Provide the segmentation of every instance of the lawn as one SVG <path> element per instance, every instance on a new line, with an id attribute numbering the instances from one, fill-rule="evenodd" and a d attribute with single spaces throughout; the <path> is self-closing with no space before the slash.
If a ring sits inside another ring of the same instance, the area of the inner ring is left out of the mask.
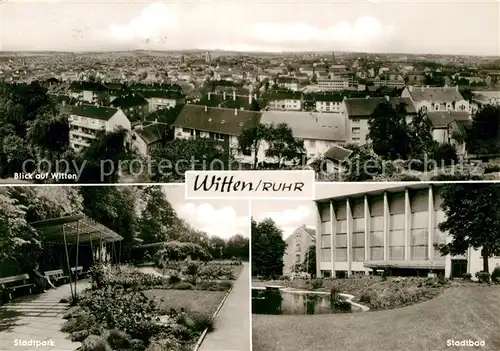
<path id="1" fill-rule="evenodd" d="M 490 351 L 500 350 L 500 286 L 484 286 L 471 284 L 464 286 L 453 286 L 447 289 L 438 297 L 418 304 L 390 310 L 348 314 L 314 315 L 253 315 L 253 351 L 287 351 L 302 350 L 306 351 L 329 350 L 358 351 L 370 350 L 391 351 L 451 350 L 474 349 L 473 347 L 447 347 L 447 340 L 460 340 L 470 339 L 474 341 L 485 340 L 486 346 L 479 349 Z"/>
<path id="2" fill-rule="evenodd" d="M 184 290 L 177 290 L 154 289 L 152 290 L 142 291 L 148 298 L 158 300 L 162 310 L 167 312 L 171 309 L 179 310 L 180 308 L 184 308 L 188 312 L 199 313 L 213 315 L 227 292 L 223 291 Z"/>

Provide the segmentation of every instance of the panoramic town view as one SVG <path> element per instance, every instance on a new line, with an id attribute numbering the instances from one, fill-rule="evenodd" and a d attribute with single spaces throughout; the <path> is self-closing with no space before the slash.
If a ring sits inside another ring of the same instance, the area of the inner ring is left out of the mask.
<path id="1" fill-rule="evenodd" d="M 185 170 L 202 169 L 272 170 L 277 169 L 315 169 L 321 181 L 454 180 L 499 179 L 500 111 L 500 70 L 497 2 L 388 2 L 382 1 L 322 2 L 320 8 L 308 3 L 234 2 L 229 6 L 225 1 L 201 2 L 41 2 L 12 0 L 1 3 L 3 36 L 0 58 L 1 177 L 10 182 L 63 182 L 68 183 L 125 182 L 183 182 Z M 205 14 L 213 11 L 229 18 L 246 13 L 236 27 Z M 440 27 L 421 26 L 420 14 Z M 342 15 L 336 20 L 322 14 L 331 13 Z M 441 14 L 454 12 L 453 18 L 442 19 Z M 282 12 L 288 15 L 287 21 L 278 22 Z M 457 28 L 459 21 L 472 25 Z M 455 35 L 449 37 L 449 28 L 454 27 Z M 94 15 L 88 19 L 89 5 Z M 403 12 L 409 16 L 393 16 Z"/>
<path id="2" fill-rule="evenodd" d="M 197 201 L 184 199 L 184 185 L 137 187 L 45 187 L 0 187 L 0 350 L 50 350 L 65 351 L 84 350 L 159 351 L 168 350 L 177 351 L 250 350 L 249 261 L 249 210 L 247 201 Z"/>
<path id="3" fill-rule="evenodd" d="M 500 300 L 500 183 L 444 183 L 412 182 L 408 183 L 333 184 L 317 183 L 317 198 L 313 201 L 252 201 L 252 328 L 253 350 L 416 350 L 463 350 L 470 349 L 499 350 Z"/>

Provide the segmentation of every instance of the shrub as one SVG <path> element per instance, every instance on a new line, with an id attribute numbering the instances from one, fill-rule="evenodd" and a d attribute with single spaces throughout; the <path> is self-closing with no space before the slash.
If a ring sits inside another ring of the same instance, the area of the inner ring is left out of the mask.
<path id="1" fill-rule="evenodd" d="M 113 350 L 117 350 L 128 349 L 130 346 L 130 336 L 128 335 L 124 332 L 119 330 L 113 329 L 114 330 L 110 330 L 107 339 L 108 344 L 112 347 Z"/>
<path id="2" fill-rule="evenodd" d="M 184 268 L 182 273 L 190 277 L 190 281 L 194 284 L 196 284 L 197 279 L 201 269 L 201 264 L 197 261 L 195 261 L 187 260 Z"/>
<path id="3" fill-rule="evenodd" d="M 95 289 L 99 289 L 104 287 L 105 283 L 106 273 L 105 265 L 99 262 L 91 266 L 90 273 L 92 288 Z"/>
<path id="4" fill-rule="evenodd" d="M 480 283 L 485 283 L 489 284 L 490 282 L 490 275 L 488 272 L 480 271 L 481 272 L 477 272 L 475 275 L 479 282 Z"/>
<path id="5" fill-rule="evenodd" d="M 497 265 L 493 270 L 491 274 L 491 279 L 494 284 L 500 284 L 500 266 Z"/>
<path id="6" fill-rule="evenodd" d="M 111 347 L 110 346 L 103 337 L 102 337 L 95 335 L 89 335 L 84 341 L 81 350 L 84 351 L 112 351 Z"/>
<path id="7" fill-rule="evenodd" d="M 462 277 L 463 279 L 467 281 L 471 281 L 472 279 L 472 275 L 469 273 L 464 273 Z"/>
<path id="8" fill-rule="evenodd" d="M 228 281 L 202 281 L 196 285 L 196 289 L 198 290 L 215 291 L 227 291 L 232 287 L 232 283 Z"/>
<path id="9" fill-rule="evenodd" d="M 208 329 L 208 332 L 212 332 L 214 329 L 214 321 L 211 315 L 207 314 L 199 313 L 201 314 L 194 314 L 192 317 L 193 324 L 191 328 L 193 331 L 197 332 L 201 332 L 205 330 L 206 329 Z"/>
<path id="10" fill-rule="evenodd" d="M 368 292 L 364 292 L 360 295 L 359 300 L 361 303 L 370 304 L 371 302 L 371 294 L 368 293 Z"/>
<path id="11" fill-rule="evenodd" d="M 175 275 L 171 275 L 168 279 L 168 283 L 171 284 L 176 284 L 181 282 L 181 278 L 179 276 Z"/>
<path id="12" fill-rule="evenodd" d="M 334 298 L 332 294 L 331 302 L 332 310 L 333 310 L 337 312 L 351 312 L 352 310 L 351 304 L 342 296 L 337 294 Z"/>
<path id="13" fill-rule="evenodd" d="M 172 289 L 179 290 L 191 290 L 193 289 L 193 285 L 187 282 L 181 282 L 172 286 Z"/>
<path id="14" fill-rule="evenodd" d="M 315 279 L 311 281 L 311 288 L 315 290 L 316 289 L 322 288 L 323 286 L 323 281 L 320 279 Z"/>

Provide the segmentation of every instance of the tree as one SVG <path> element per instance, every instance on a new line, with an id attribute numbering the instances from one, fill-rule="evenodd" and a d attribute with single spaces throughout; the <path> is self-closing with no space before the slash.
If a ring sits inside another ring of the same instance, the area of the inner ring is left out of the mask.
<path id="1" fill-rule="evenodd" d="M 269 129 L 267 125 L 259 123 L 260 124 L 243 129 L 241 134 L 238 137 L 239 151 L 245 154 L 253 154 L 254 158 L 253 169 L 257 169 L 259 151 L 263 141 L 267 140 L 268 138 Z"/>
<path id="2" fill-rule="evenodd" d="M 473 119 L 471 128 L 467 134 L 467 144 L 469 152 L 482 155 L 495 154 L 500 152 L 500 106 L 487 105 L 478 111 Z"/>
<path id="3" fill-rule="evenodd" d="M 342 173 L 342 181 L 355 182 L 373 180 L 376 176 L 380 175 L 384 172 L 383 165 L 388 163 L 381 159 L 373 150 L 371 144 L 357 145 L 359 144 L 348 144 L 343 147 L 353 151 L 349 159 L 349 162 L 346 168 Z"/>
<path id="4" fill-rule="evenodd" d="M 283 239 L 283 234 L 282 230 L 278 228 L 273 220 L 268 218 L 259 223 L 258 223 L 252 219 L 251 224 L 252 248 L 252 276 L 261 276 L 273 278 L 281 276 L 283 273 L 283 258 L 286 248 L 286 243 Z"/>
<path id="5" fill-rule="evenodd" d="M 410 139 L 409 130 L 406 121 L 406 109 L 404 104 L 399 104 L 395 109 L 389 101 L 381 103 L 377 106 L 369 118 L 368 122 L 369 130 L 367 137 L 372 143 L 373 149 L 377 155 L 394 160 L 400 158 L 406 159 L 410 152 Z"/>
<path id="6" fill-rule="evenodd" d="M 483 271 L 489 272 L 488 259 L 500 251 L 500 184 L 494 183 L 456 183 L 443 186 L 441 194 L 443 201 L 441 206 L 444 211 L 446 216 L 446 220 L 439 224 L 439 229 L 444 232 L 448 232 L 452 239 L 451 243 L 438 245 L 438 248 L 442 255 L 464 255 L 469 248 L 481 249 L 483 260 Z"/>
<path id="7" fill-rule="evenodd" d="M 208 138 L 191 138 L 189 139 L 175 139 L 166 143 L 164 147 L 156 150 L 152 154 L 152 160 L 156 165 L 155 173 L 151 179 L 156 182 L 173 182 L 183 180 L 186 171 L 193 170 L 229 170 L 232 157 L 228 149 L 228 143 Z"/>
<path id="8" fill-rule="evenodd" d="M 297 139 L 294 138 L 291 128 L 286 123 L 282 123 L 275 126 L 273 125 L 268 126 L 267 138 L 268 148 L 266 151 L 266 157 L 273 157 L 278 159 L 278 169 L 287 161 L 295 161 L 300 160 L 301 156 L 305 153 L 304 143 L 303 140 Z"/>
<path id="9" fill-rule="evenodd" d="M 304 261 L 302 265 L 302 269 L 313 276 L 317 275 L 316 274 L 316 247 L 315 245 L 311 245 L 308 249 L 305 256 Z"/>
<path id="10" fill-rule="evenodd" d="M 224 254 L 226 259 L 237 258 L 247 261 L 249 258 L 249 239 L 244 237 L 240 234 L 236 234 L 229 238 L 227 241 Z"/>
<path id="11" fill-rule="evenodd" d="M 415 115 L 410 123 L 409 122 L 408 130 L 410 142 L 411 154 L 413 158 L 418 158 L 422 159 L 425 154 L 429 154 L 435 146 L 435 142 L 433 138 L 432 132 L 433 128 L 432 124 L 428 118 L 420 111 L 416 116 Z"/>
<path id="12" fill-rule="evenodd" d="M 225 257 L 226 242 L 223 238 L 216 236 L 211 236 L 209 240 L 209 252 L 215 260 L 216 259 L 221 259 Z"/>

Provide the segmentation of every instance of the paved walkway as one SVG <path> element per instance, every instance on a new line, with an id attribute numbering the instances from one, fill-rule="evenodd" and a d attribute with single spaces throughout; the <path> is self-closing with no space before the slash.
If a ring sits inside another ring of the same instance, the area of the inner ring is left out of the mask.
<path id="1" fill-rule="evenodd" d="M 0 351 L 72 351 L 77 349 L 82 344 L 72 342 L 68 339 L 70 335 L 59 331 L 66 320 L 61 318 L 70 305 L 58 302 L 63 298 L 68 298 L 71 294 L 69 284 L 65 284 L 54 290 L 49 290 L 45 293 L 37 295 L 25 296 L 7 304 L 0 306 Z M 79 281 L 77 285 L 77 291 L 81 291 L 89 287 L 89 283 L 85 281 Z M 29 343 L 39 343 L 38 347 Z"/>
<path id="2" fill-rule="evenodd" d="M 250 273 L 248 263 L 244 263 L 243 269 L 235 283 L 231 292 L 225 301 L 215 320 L 215 331 L 211 333 L 207 334 L 199 350 L 202 351 L 250 351 L 251 316 L 250 307 Z"/>

